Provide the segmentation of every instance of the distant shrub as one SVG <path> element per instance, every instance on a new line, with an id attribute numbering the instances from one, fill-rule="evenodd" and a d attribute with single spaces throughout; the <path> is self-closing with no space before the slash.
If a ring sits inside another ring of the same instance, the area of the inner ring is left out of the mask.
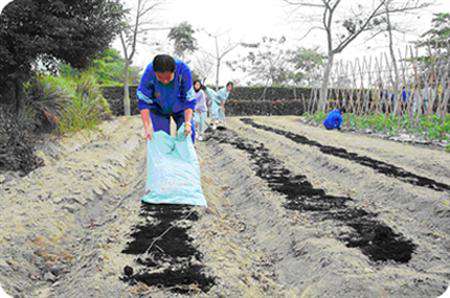
<path id="1" fill-rule="evenodd" d="M 71 99 L 65 107 L 58 124 L 58 129 L 60 133 L 74 132 L 83 129 L 92 129 L 102 121 L 111 117 L 111 113 L 108 102 L 105 99 L 93 73 L 89 72 L 85 72 L 76 77 L 70 85 L 74 88 L 70 91 Z"/>

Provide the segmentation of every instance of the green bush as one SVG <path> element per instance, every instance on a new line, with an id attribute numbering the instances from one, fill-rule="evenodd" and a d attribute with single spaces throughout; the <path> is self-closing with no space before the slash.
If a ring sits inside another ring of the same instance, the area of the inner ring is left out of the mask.
<path id="1" fill-rule="evenodd" d="M 111 113 L 108 102 L 103 96 L 95 74 L 92 69 L 73 76 L 65 76 L 39 75 L 32 81 L 26 84 L 27 98 L 24 113 L 30 121 L 34 121 L 35 127 L 49 127 L 52 129 L 56 128 L 58 132 L 62 134 L 77 131 L 83 129 L 93 129 L 99 122 L 110 117 Z"/>
<path id="2" fill-rule="evenodd" d="M 70 100 L 70 89 L 67 85 L 69 81 L 62 78 L 42 75 L 38 75 L 34 78 L 25 84 L 24 88 L 26 96 L 24 103 L 24 109 L 20 113 L 24 124 L 30 129 L 36 132 L 43 131 L 48 131 L 54 128 L 62 114 L 64 108 Z"/>
<path id="3" fill-rule="evenodd" d="M 123 86 L 124 80 L 124 74 L 125 60 L 121 57 L 120 52 L 114 49 L 107 49 L 98 55 L 97 59 L 93 60 L 91 65 L 90 70 L 95 76 L 99 85 L 104 86 Z M 69 65 L 63 63 L 59 65 L 58 70 L 61 77 L 71 78 L 81 75 L 80 71 L 73 68 Z M 134 66 L 129 66 L 129 85 L 138 84 L 140 79 L 141 68 Z"/>
<path id="4" fill-rule="evenodd" d="M 324 121 L 327 115 L 323 112 L 319 112 L 313 115 L 313 120 L 318 123 L 320 123 Z"/>
<path id="5" fill-rule="evenodd" d="M 69 84 L 75 89 L 70 90 L 71 97 L 71 101 L 65 106 L 64 111 L 58 124 L 58 129 L 60 133 L 74 132 L 83 129 L 92 129 L 103 120 L 109 118 L 111 115 L 109 104 L 103 96 L 100 88 L 97 83 L 95 75 L 91 72 L 85 72 L 73 79 L 73 83 Z"/>

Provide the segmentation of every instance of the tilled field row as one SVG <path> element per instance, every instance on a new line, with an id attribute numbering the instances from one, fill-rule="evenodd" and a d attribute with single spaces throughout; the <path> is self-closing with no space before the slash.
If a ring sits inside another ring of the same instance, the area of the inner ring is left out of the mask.
<path id="1" fill-rule="evenodd" d="M 368 212 L 359 207 L 351 207 L 347 203 L 353 200 L 349 197 L 344 197 L 329 195 L 322 189 L 314 188 L 305 175 L 295 175 L 283 165 L 282 161 L 273 158 L 262 143 L 252 143 L 239 137 L 234 133 L 227 131 L 212 136 L 221 143 L 226 143 L 246 152 L 255 166 L 256 175 L 266 181 L 271 189 L 286 196 L 285 208 L 306 212 L 314 212 L 314 216 L 322 220 L 332 219 L 354 229 L 354 231 L 348 234 L 340 235 L 340 239 L 349 247 L 357 247 L 373 261 L 391 261 L 406 263 L 411 259 L 411 255 L 415 248 L 415 244 L 396 233 L 388 226 L 376 219 L 376 213 Z"/>
<path id="2" fill-rule="evenodd" d="M 365 284 L 367 279 L 376 284 L 375 289 L 369 290 L 365 296 L 389 295 L 414 297 L 439 295 L 446 289 L 450 273 L 445 269 L 447 236 L 443 234 L 431 235 L 429 230 L 424 229 L 418 219 L 410 221 L 408 224 L 400 222 L 405 215 L 397 216 L 398 222 L 374 210 L 373 206 L 355 199 L 348 195 L 336 195 L 329 193 L 330 183 L 326 189 L 315 187 L 308 176 L 299 174 L 299 168 L 292 169 L 292 161 L 301 156 L 300 160 L 311 160 L 304 165 L 309 173 L 313 164 L 318 161 L 314 155 L 305 154 L 292 146 L 277 150 L 272 154 L 271 149 L 281 145 L 277 138 L 265 137 L 266 134 L 255 134 L 233 120 L 229 129 L 213 132 L 206 146 L 209 151 L 218 146 L 223 149 L 214 149 L 216 155 L 210 163 L 219 163 L 229 170 L 223 172 L 225 177 L 234 175 L 239 178 L 224 179 L 231 182 L 230 189 L 236 189 L 241 196 L 242 208 L 248 207 L 256 213 L 266 213 L 248 202 L 256 200 L 266 201 L 270 198 L 280 196 L 278 203 L 287 210 L 291 210 L 307 221 L 300 221 L 301 227 L 286 227 L 286 237 L 292 240 L 291 249 L 286 250 L 282 241 L 272 243 L 270 250 L 282 255 L 281 260 L 274 256 L 278 283 L 287 285 L 301 293 L 312 290 L 303 284 L 307 281 L 314 290 L 310 293 L 328 293 L 335 284 L 327 279 L 329 285 L 317 284 L 318 273 L 334 276 L 336 280 L 345 279 L 349 284 L 345 286 L 339 285 L 341 291 L 347 296 L 357 296 L 361 293 L 351 287 L 358 283 Z M 270 192 L 260 198 L 255 190 L 261 186 L 253 187 L 249 185 L 254 179 L 249 176 L 243 178 L 240 172 L 248 160 L 255 176 L 262 180 Z M 267 218 L 255 215 L 264 227 L 271 226 L 273 230 L 259 233 L 276 234 L 284 220 L 273 213 L 273 217 Z M 313 252 L 303 246 L 317 236 L 327 248 L 321 248 L 322 252 Z M 331 237 L 341 242 L 350 250 L 346 251 L 335 244 L 327 245 Z M 352 266 L 356 262 L 365 272 L 377 272 L 369 277 Z M 289 276 L 292 272 L 297 272 L 303 276 L 294 282 Z M 440 213 L 436 222 L 449 220 L 444 213 Z M 246 222 L 252 222 L 250 210 L 245 218 L 240 219 Z M 410 226 L 407 237 L 403 234 L 404 224 Z M 367 257 L 366 261 L 354 252 L 355 248 Z M 314 230 L 319 235 L 313 236 L 304 229 Z M 321 261 L 311 259 L 313 253 L 318 254 Z M 258 247 L 265 247 L 265 240 L 260 243 L 256 240 Z M 436 192 L 436 189 L 425 187 L 426 192 Z M 327 167 L 334 170 L 335 166 L 326 162 Z M 302 268 L 293 268 L 293 264 L 301 264 Z M 255 240 L 258 238 L 258 228 L 255 228 Z M 298 217 L 287 212 L 286 217 Z M 320 262 L 325 259 L 330 262 L 325 265 Z M 316 273 L 307 270 L 312 268 L 317 268 Z M 382 187 L 379 192 L 385 196 L 385 191 Z M 241 157 L 235 151 L 246 153 Z M 340 264 L 340 269 L 334 268 L 334 264 Z M 327 168 L 318 170 L 317 176 Z M 368 175 L 367 179 L 372 179 L 376 176 Z M 290 259 L 289 265 L 282 259 Z M 299 243 L 297 239 L 303 239 L 303 243 Z M 362 274 L 358 278 L 352 274 Z M 230 196 L 235 192 L 230 190 Z M 323 268 L 331 264 L 330 268 Z M 282 272 L 283 269 L 291 273 Z"/>
<path id="3" fill-rule="evenodd" d="M 213 277 L 207 276 L 204 272 L 204 266 L 202 262 L 202 254 L 193 246 L 192 239 L 188 232 L 194 222 L 198 221 L 199 215 L 195 208 L 181 205 L 156 205 L 142 204 L 140 218 L 144 223 L 135 225 L 131 234 L 132 239 L 122 253 L 139 256 L 134 260 L 139 269 L 135 271 L 132 266 L 125 266 L 123 280 L 135 286 L 139 281 L 150 287 L 162 287 L 174 293 L 186 294 L 195 293 L 195 289 L 207 293 L 215 283 Z"/>
<path id="4" fill-rule="evenodd" d="M 359 204 L 366 206 L 371 211 L 380 214 L 381 218 L 397 230 L 401 231 L 410 237 L 416 235 L 424 242 L 420 245 L 430 250 L 439 251 L 439 254 L 447 255 L 448 245 L 441 246 L 449 242 L 450 222 L 450 215 L 449 196 L 447 191 L 441 192 L 426 187 L 422 187 L 400 181 L 394 177 L 389 177 L 374 170 L 358 163 L 329 154 L 325 154 L 316 148 L 308 145 L 299 144 L 281 135 L 261 129 L 254 128 L 249 125 L 242 125 L 241 121 L 234 119 L 229 123 L 241 135 L 257 141 L 263 141 L 266 145 L 275 155 L 279 159 L 290 165 L 290 170 L 294 170 L 295 174 L 305 174 L 315 186 L 326 189 L 331 192 L 350 196 Z M 404 145 L 403 151 L 412 151 L 409 145 Z M 354 143 L 360 142 L 360 137 L 354 136 Z M 319 131 L 316 138 L 323 138 Z M 442 167 L 450 167 L 443 163 Z M 298 130 L 306 130 L 302 128 Z"/>
<path id="5" fill-rule="evenodd" d="M 350 152 L 394 165 L 419 176 L 426 177 L 448 185 L 450 180 L 450 155 L 438 149 L 427 146 L 413 145 L 392 141 L 382 139 L 368 135 L 348 132 L 341 132 L 334 130 L 327 130 L 322 127 L 316 127 L 302 124 L 300 117 L 275 117 L 251 117 L 256 123 L 279 129 L 303 136 L 309 139 L 317 142 L 323 145 L 342 148 Z M 304 145 L 316 150 L 320 151 L 318 147 Z"/>
<path id="6" fill-rule="evenodd" d="M 304 136 L 280 129 L 256 123 L 256 122 L 249 118 L 242 118 L 241 121 L 255 128 L 261 129 L 281 135 L 297 143 L 315 147 L 325 154 L 330 155 L 355 162 L 361 165 L 369 167 L 380 173 L 390 177 L 394 177 L 399 180 L 410 184 L 429 188 L 438 191 L 450 191 L 450 185 L 438 182 L 432 179 L 415 174 L 395 165 L 391 164 L 365 156 L 358 155 L 357 153 L 348 152 L 346 149 L 322 144 L 316 141 L 311 140 Z"/>

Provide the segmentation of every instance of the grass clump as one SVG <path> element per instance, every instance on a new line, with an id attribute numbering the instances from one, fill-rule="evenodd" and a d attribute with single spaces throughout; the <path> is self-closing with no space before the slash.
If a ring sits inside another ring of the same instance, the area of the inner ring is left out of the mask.
<path id="1" fill-rule="evenodd" d="M 111 117 L 111 112 L 108 103 L 102 94 L 100 87 L 97 83 L 95 75 L 89 72 L 86 72 L 74 78 L 72 84 L 73 89 L 70 92 L 70 102 L 65 107 L 58 125 L 58 131 L 63 134 L 84 129 L 94 129 L 101 121 Z"/>
<path id="2" fill-rule="evenodd" d="M 62 134 L 79 131 L 85 129 L 93 129 L 102 121 L 111 117 L 111 113 L 108 102 L 103 96 L 95 75 L 92 71 L 87 71 L 71 76 L 38 75 L 34 81 L 27 84 L 28 96 L 26 111 L 29 115 L 29 119 L 37 119 L 44 118 L 35 125 L 42 127 L 46 125 Z"/>

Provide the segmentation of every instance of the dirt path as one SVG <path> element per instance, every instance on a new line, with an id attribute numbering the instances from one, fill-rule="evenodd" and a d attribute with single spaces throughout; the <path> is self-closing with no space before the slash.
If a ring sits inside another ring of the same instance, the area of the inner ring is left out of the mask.
<path id="1" fill-rule="evenodd" d="M 208 211 L 190 207 L 144 206 L 138 201 L 144 190 L 145 172 L 145 143 L 141 140 L 141 122 L 137 117 L 116 119 L 103 124 L 100 131 L 86 135 L 81 134 L 47 145 L 39 154 L 47 164 L 26 177 L 0 184 L 0 257 L 0 283 L 9 294 L 21 297 L 136 297 L 141 296 L 164 297 L 178 295 L 268 297 L 324 297 L 433 297 L 443 293 L 449 281 L 450 215 L 448 183 L 450 159 L 437 151 L 346 134 L 338 134 L 303 126 L 290 117 L 255 117 L 251 122 L 230 118 L 225 131 L 212 132 L 208 141 L 196 144 L 202 170 L 202 184 L 209 206 Z M 403 177 L 385 174 L 362 163 L 321 151 L 324 146 L 344 148 L 346 152 L 397 167 L 407 172 L 436 182 L 436 188 L 415 184 Z M 281 129 L 306 138 L 314 144 L 295 142 L 299 137 L 280 134 Z M 420 157 L 425 154 L 432 163 L 426 168 Z M 264 125 L 274 130 L 259 128 L 253 124 Z"/>

